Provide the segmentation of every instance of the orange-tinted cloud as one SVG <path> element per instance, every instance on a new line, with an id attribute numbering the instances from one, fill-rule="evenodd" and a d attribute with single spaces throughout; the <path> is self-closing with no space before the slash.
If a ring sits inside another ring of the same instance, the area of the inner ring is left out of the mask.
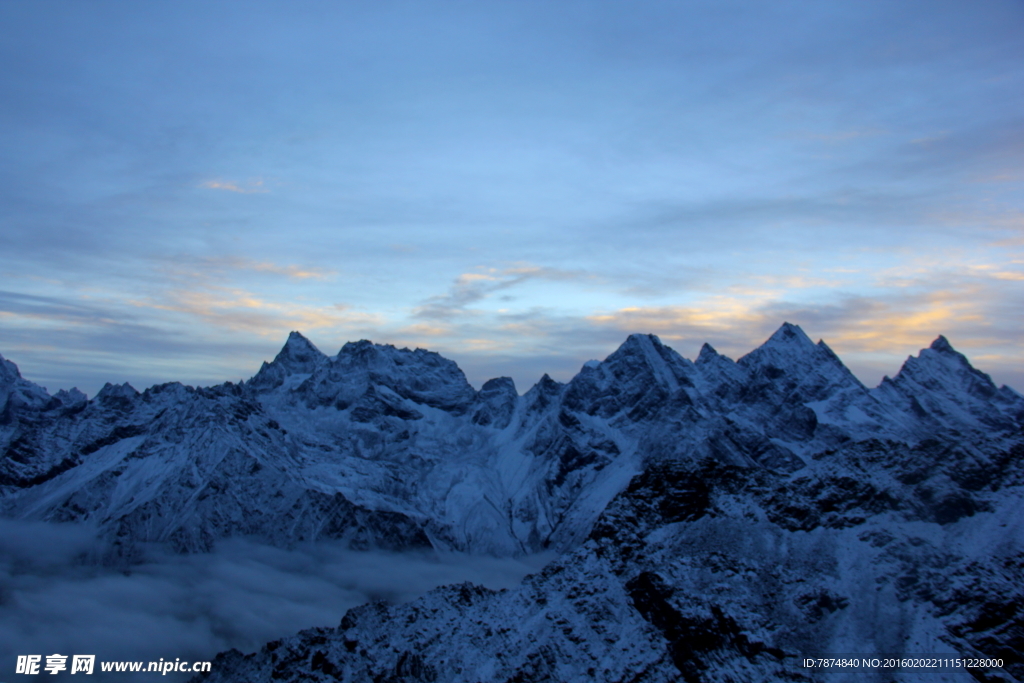
<path id="1" fill-rule="evenodd" d="M 133 306 L 177 312 L 195 317 L 215 326 L 237 332 L 244 332 L 273 337 L 280 336 L 281 330 L 296 329 L 310 330 L 321 329 L 341 329 L 382 324 L 383 320 L 379 315 L 357 311 L 343 304 L 311 305 L 272 301 L 241 289 L 207 288 L 203 289 L 170 291 L 161 299 L 134 300 L 130 302 Z"/>

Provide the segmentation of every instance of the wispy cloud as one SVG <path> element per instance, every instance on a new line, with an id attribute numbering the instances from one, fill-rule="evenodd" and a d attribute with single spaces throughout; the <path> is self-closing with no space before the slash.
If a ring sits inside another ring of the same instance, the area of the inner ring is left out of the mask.
<path id="1" fill-rule="evenodd" d="M 270 192 L 263 179 L 255 179 L 239 183 L 221 179 L 215 179 L 203 182 L 200 186 L 207 189 L 224 191 L 242 194 L 266 194 Z"/>
<path id="2" fill-rule="evenodd" d="M 412 314 L 414 318 L 441 320 L 448 320 L 472 313 L 468 308 L 473 304 L 483 300 L 500 291 L 507 290 L 530 280 L 539 280 L 565 282 L 593 282 L 598 280 L 597 276 L 581 271 L 520 264 L 504 268 L 483 268 L 476 272 L 463 273 L 456 278 L 448 293 L 428 298 L 415 308 Z"/>
<path id="3" fill-rule="evenodd" d="M 394 330 L 394 334 L 403 339 L 410 338 L 416 339 L 429 338 L 448 337 L 455 336 L 455 329 L 451 326 L 442 324 L 416 323 L 411 325 L 406 325 L 399 327 Z"/>
<path id="4" fill-rule="evenodd" d="M 200 261 L 201 266 L 208 272 L 212 270 L 227 271 L 249 271 L 269 273 L 299 280 L 313 279 L 318 280 L 324 280 L 336 274 L 335 270 L 295 265 L 281 265 L 268 261 L 256 261 L 234 257 L 227 258 L 205 258 Z"/>
<path id="5" fill-rule="evenodd" d="M 942 142 L 949 138 L 951 134 L 951 131 L 945 130 L 930 136 L 922 137 L 913 139 L 909 142 L 914 145 L 929 146 Z"/>
<path id="6" fill-rule="evenodd" d="M 845 143 L 854 140 L 876 137 L 886 135 L 891 132 L 881 128 L 859 127 L 847 129 L 829 132 L 803 131 L 792 133 L 786 136 L 796 139 L 803 139 L 817 141 L 832 144 Z"/>
<path id="7" fill-rule="evenodd" d="M 128 302 L 137 307 L 177 312 L 198 318 L 211 325 L 235 332 L 248 332 L 273 338 L 279 336 L 282 330 L 293 329 L 312 330 L 330 328 L 363 327 L 383 324 L 383 319 L 379 314 L 360 312 L 345 304 L 314 305 L 275 301 L 242 289 L 209 286 L 202 289 L 174 290 L 165 293 L 161 298 L 138 299 Z"/>

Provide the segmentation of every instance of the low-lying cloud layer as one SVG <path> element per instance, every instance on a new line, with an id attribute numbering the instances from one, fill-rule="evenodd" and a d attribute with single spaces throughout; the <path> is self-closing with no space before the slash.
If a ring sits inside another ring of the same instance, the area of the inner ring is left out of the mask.
<path id="1" fill-rule="evenodd" d="M 337 626 L 345 610 L 371 600 L 408 601 L 440 585 L 469 581 L 496 589 L 512 587 L 549 559 L 541 556 L 517 560 L 413 553 L 353 552 L 331 542 L 287 550 L 238 539 L 223 542 L 209 555 L 171 555 L 154 550 L 144 563 L 121 570 L 99 566 L 92 559 L 97 547 L 87 527 L 0 520 L 0 676 L 13 678 L 17 655 L 75 654 L 94 654 L 99 661 L 212 660 L 216 653 L 231 648 L 252 652 L 264 643 L 315 626 Z M 156 674 L 101 673 L 98 662 L 93 681 L 153 681 Z M 184 680 L 188 676 L 169 674 L 165 680 Z M 40 673 L 41 681 L 54 678 Z"/>

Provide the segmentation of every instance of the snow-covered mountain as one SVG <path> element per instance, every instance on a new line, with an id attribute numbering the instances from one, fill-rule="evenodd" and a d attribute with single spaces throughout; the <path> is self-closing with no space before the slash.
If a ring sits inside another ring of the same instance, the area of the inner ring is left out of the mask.
<path id="1" fill-rule="evenodd" d="M 892 478 L 886 490 L 830 471 L 791 479 L 762 470 L 707 461 L 698 466 L 668 461 L 651 466 L 606 508 L 585 543 L 510 591 L 493 592 L 470 584 L 442 587 L 407 605 L 372 603 L 346 613 L 337 628 L 314 629 L 268 644 L 255 654 L 224 653 L 214 663 L 212 681 L 623 681 L 1024 681 L 1021 572 L 1024 567 L 1024 511 L 1020 485 L 992 482 L 983 496 L 989 507 L 952 522 L 927 521 L 931 512 L 900 500 L 909 485 Z M 878 666 L 822 672 L 804 668 L 806 657 L 929 659 L 940 655 L 946 658 L 999 659 L 1001 667 L 884 670 Z M 903 455 L 868 446 L 855 450 L 866 459 Z M 1013 452 L 1010 479 L 1020 482 L 1023 448 Z"/>
<path id="2" fill-rule="evenodd" d="M 130 560 L 140 542 L 159 542 L 181 551 L 203 551 L 223 537 L 245 534 L 282 546 L 318 538 L 343 538 L 353 547 L 428 547 L 512 556 L 552 547 L 566 554 L 514 591 L 494 593 L 468 585 L 442 588 L 407 606 L 369 605 L 348 613 L 339 628 L 305 632 L 253 655 L 227 654 L 213 668 L 222 680 L 300 679 L 472 681 L 607 680 L 809 680 L 797 659 L 814 654 L 948 652 L 1004 658 L 1005 672 L 944 673 L 951 680 L 1024 680 L 1023 548 L 1024 397 L 1005 386 L 998 388 L 941 337 L 873 390 L 859 382 L 828 347 L 787 322 L 759 348 L 735 362 L 706 345 L 693 363 L 648 335 L 633 335 L 602 363 L 589 363 L 566 385 L 544 377 L 521 397 L 508 377 L 491 380 L 475 392 L 456 365 L 432 352 L 356 342 L 328 358 L 298 333 L 249 382 L 205 388 L 166 384 L 139 393 L 127 385 L 107 386 L 90 401 L 74 390 L 51 397 L 2 360 L 0 373 L 0 512 L 11 518 L 90 522 L 110 543 L 109 560 Z"/>
<path id="3" fill-rule="evenodd" d="M 735 363 L 705 345 L 695 363 L 684 359 L 653 336 L 633 335 L 601 364 L 588 364 L 565 386 L 546 377 L 521 397 L 508 377 L 491 380 L 475 392 L 455 363 L 434 353 L 356 342 L 329 358 L 298 333 L 292 333 L 280 353 L 248 382 L 199 389 L 171 383 L 138 392 L 128 385 L 106 385 L 91 401 L 75 390 L 53 396 L 22 378 L 11 361 L 0 363 L 1 512 L 10 517 L 58 521 L 85 520 L 97 525 L 124 555 L 139 541 L 165 542 L 182 551 L 204 551 L 218 538 L 247 533 L 282 545 L 322 537 L 347 538 L 354 547 L 428 546 L 504 555 L 573 547 L 581 541 L 608 502 L 651 462 L 667 459 L 694 463 L 705 460 L 784 473 L 816 469 L 816 455 L 877 439 L 908 450 L 956 451 L 957 466 L 929 468 L 918 488 L 944 486 L 945 479 L 992 467 L 1019 437 L 1024 398 L 1006 386 L 998 389 L 941 338 L 873 391 L 864 387 L 822 341 L 814 345 L 799 328 L 786 323 L 760 347 Z M 974 488 L 955 494 L 966 509 L 976 509 Z M 944 494 L 934 493 L 932 505 L 938 511 Z"/>

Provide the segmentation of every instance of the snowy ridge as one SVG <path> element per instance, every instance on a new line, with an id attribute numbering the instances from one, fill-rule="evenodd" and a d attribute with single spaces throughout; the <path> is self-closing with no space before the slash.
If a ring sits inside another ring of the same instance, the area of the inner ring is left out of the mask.
<path id="1" fill-rule="evenodd" d="M 15 412 L 21 410 L 38 410 L 50 404 L 51 398 L 45 389 L 23 379 L 16 365 L 0 356 L 0 416 L 0 420 L 10 420 Z"/>
<path id="2" fill-rule="evenodd" d="M 734 362 L 705 345 L 695 363 L 683 358 L 652 335 L 632 335 L 602 363 L 589 362 L 565 385 L 545 376 L 521 397 L 508 377 L 490 380 L 475 392 L 455 364 L 431 352 L 356 342 L 327 357 L 298 333 L 249 382 L 205 388 L 166 384 L 144 390 L 107 384 L 91 401 L 75 390 L 52 396 L 21 377 L 10 361 L 1 362 L 0 511 L 10 518 L 91 523 L 108 543 L 107 561 L 130 563 L 140 543 L 156 542 L 186 553 L 208 550 L 221 538 L 244 534 L 281 546 L 321 538 L 341 538 L 354 548 L 430 547 L 505 556 L 556 548 L 565 555 L 514 591 L 494 593 L 468 585 L 442 588 L 409 605 L 369 605 L 348 613 L 339 628 L 305 632 L 247 657 L 228 652 L 213 669 L 220 680 L 624 681 L 808 680 L 795 662 L 805 654 L 946 652 L 1004 657 L 1005 671 L 984 673 L 985 680 L 1024 680 L 1024 599 L 1018 583 L 1024 560 L 1020 503 L 1024 495 L 1024 398 L 977 371 L 941 337 L 874 390 L 863 387 L 828 347 L 787 322 L 759 348 Z M 962 670 L 946 680 L 969 680 Z"/>
<path id="3" fill-rule="evenodd" d="M 649 335 L 632 335 L 602 363 L 589 363 L 565 386 L 545 376 L 522 397 L 508 378 L 494 379 L 475 392 L 454 363 L 432 352 L 355 341 L 330 358 L 294 331 L 279 354 L 248 382 L 196 389 L 172 383 L 139 392 L 128 385 L 107 385 L 90 401 L 76 391 L 53 396 L 20 377 L 13 363 L 3 360 L 0 396 L 5 397 L 0 507 L 7 516 L 48 520 L 90 520 L 127 554 L 137 541 L 169 542 L 181 550 L 204 550 L 219 537 L 251 532 L 284 544 L 324 536 L 352 537 L 355 544 L 422 545 L 504 555 L 575 546 L 614 495 L 650 463 L 665 459 L 698 462 L 708 458 L 729 464 L 792 473 L 814 465 L 815 455 L 866 439 L 885 439 L 913 446 L 928 439 L 961 444 L 976 458 L 989 458 L 1018 436 L 1024 399 L 1008 388 L 998 389 L 941 338 L 875 389 L 866 389 L 823 342 L 815 344 L 796 326 L 786 323 L 760 347 L 734 363 L 706 345 L 694 364 Z"/>

